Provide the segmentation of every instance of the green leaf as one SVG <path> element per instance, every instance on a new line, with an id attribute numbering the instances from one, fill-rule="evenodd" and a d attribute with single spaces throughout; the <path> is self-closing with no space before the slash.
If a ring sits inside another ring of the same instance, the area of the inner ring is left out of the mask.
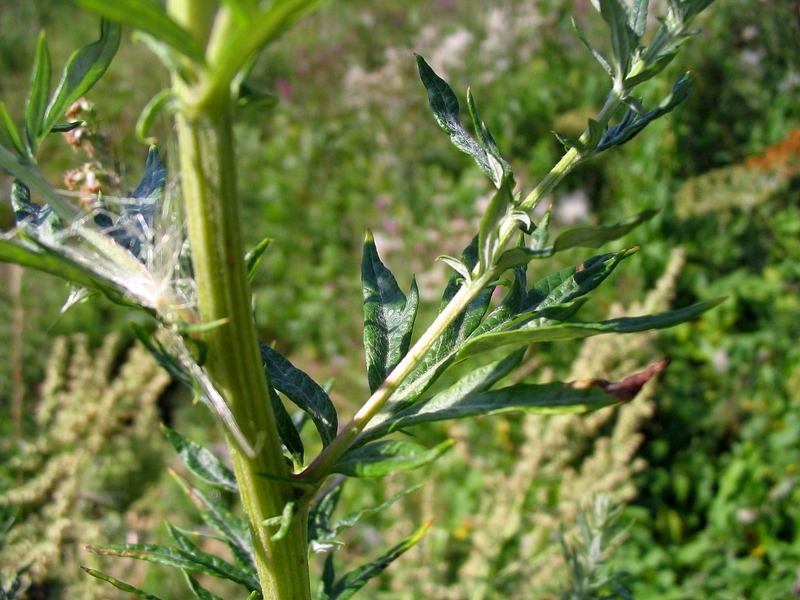
<path id="1" fill-rule="evenodd" d="M 597 322 L 579 323 L 564 323 L 553 320 L 546 320 L 534 327 L 528 326 L 524 328 L 488 334 L 471 339 L 462 349 L 459 354 L 460 359 L 508 345 L 590 337 L 604 333 L 632 333 L 655 329 L 667 328 L 692 319 L 720 303 L 721 299 L 698 303 L 682 309 L 657 314 L 638 317 L 626 317 Z"/>
<path id="2" fill-rule="evenodd" d="M 496 186 L 500 187 L 500 178 L 495 179 L 498 174 L 491 166 L 486 150 L 470 136 L 459 120 L 460 106 L 457 98 L 451 88 L 442 78 L 438 76 L 420 55 L 416 55 L 420 77 L 427 90 L 430 107 L 439 125 L 450 137 L 452 143 L 461 151 L 472 156 L 481 168 L 494 182 Z"/>
<path id="3" fill-rule="evenodd" d="M 418 444 L 405 440 L 385 440 L 366 445 L 347 452 L 331 470 L 351 477 L 372 478 L 380 478 L 396 470 L 412 470 L 437 459 L 454 444 L 454 440 L 447 440 L 439 444 L 430 450 Z"/>
<path id="4" fill-rule="evenodd" d="M 474 394 L 487 391 L 517 367 L 525 353 L 525 349 L 520 349 L 501 360 L 474 370 L 460 379 L 454 384 L 431 399 L 420 403 L 424 406 L 430 402 L 442 405 L 456 405 L 465 398 Z M 381 437 L 397 429 L 396 420 L 408 411 L 401 411 L 398 416 L 386 418 L 382 420 L 374 419 L 354 444 L 356 446 Z"/>
<path id="5" fill-rule="evenodd" d="M 342 485 L 345 480 L 344 476 L 338 475 L 311 507 L 308 519 L 308 542 L 312 545 L 312 550 L 316 550 L 315 545 L 323 544 L 334 539 L 336 534 L 331 523 L 333 513 L 338 505 L 342 491 Z"/>
<path id="6" fill-rule="evenodd" d="M 238 486 L 233 472 L 229 469 L 214 455 L 208 450 L 162 424 L 162 431 L 178 453 L 184 463 L 190 471 L 203 480 L 213 485 L 238 493 Z"/>
<path id="7" fill-rule="evenodd" d="M 178 551 L 190 562 L 189 566 L 183 567 L 197 572 L 232 581 L 245 586 L 250 590 L 260 590 L 260 584 L 258 578 L 247 570 L 239 568 L 218 557 L 200 550 L 185 534 L 167 522 L 168 532 L 178 546 Z"/>
<path id="8" fill-rule="evenodd" d="M 286 358 L 263 342 L 259 342 L 260 351 L 265 370 L 269 373 L 270 383 L 310 416 L 320 435 L 323 446 L 327 446 L 337 435 L 338 427 L 338 420 L 335 407 L 326 393 L 316 382 L 304 372 L 292 365 Z"/>
<path id="9" fill-rule="evenodd" d="M 36 51 L 30 91 L 25 110 L 25 125 L 28 148 L 31 157 L 35 156 L 40 141 L 43 136 L 43 131 L 46 108 L 50 93 L 51 61 L 45 33 L 41 32 L 39 37 Z"/>
<path id="10" fill-rule="evenodd" d="M 330 592 L 329 600 L 348 600 L 371 579 L 377 576 L 393 562 L 418 542 L 430 526 L 433 521 L 428 521 L 412 535 L 402 541 L 388 552 L 376 560 L 349 573 L 335 584 Z"/>
<path id="11" fill-rule="evenodd" d="M 121 40 L 121 28 L 120 24 L 102 20 L 100 27 L 100 38 L 72 54 L 64 70 L 61 80 L 51 101 L 47 108 L 41 137 L 50 132 L 58 121 L 62 118 L 69 106 L 89 91 L 106 71 L 117 51 Z"/>
<path id="12" fill-rule="evenodd" d="M 222 600 L 222 599 L 204 588 L 190 575 L 188 571 L 184 570 L 183 572 L 190 588 L 195 595 L 200 600 Z"/>
<path id="13" fill-rule="evenodd" d="M 417 311 L 419 297 L 416 282 L 412 281 L 411 289 L 408 300 L 399 287 L 392 273 L 380 260 L 372 234 L 368 231 L 365 240 L 361 267 L 364 310 L 364 343 L 370 392 L 374 392 L 408 352 Z"/>
<path id="14" fill-rule="evenodd" d="M 552 210 L 552 206 L 549 206 L 539 223 L 531 234 L 530 236 L 529 247 L 534 251 L 543 249 L 546 245 L 549 238 L 549 226 Z"/>
<path id="15" fill-rule="evenodd" d="M 469 87 L 467 90 L 467 104 L 479 142 L 488 155 L 496 159 L 502 169 L 501 172 L 493 172 L 492 179 L 497 187 L 504 177 L 509 177 L 511 181 L 511 189 L 515 186 L 512 170 L 508 162 L 504 160 L 500 154 L 499 149 L 492 135 L 484 123 L 479 117 L 473 96 Z"/>
<path id="16" fill-rule="evenodd" d="M 0 102 L 0 121 L 2 124 L 2 130 L 4 134 L 3 142 L 7 141 L 20 156 L 26 156 L 26 151 L 19 130 L 8 112 L 4 103 Z"/>
<path id="17" fill-rule="evenodd" d="M 653 209 L 649 209 L 622 220 L 612 226 L 599 226 L 593 227 L 587 226 L 575 228 L 564 232 L 557 237 L 554 243 L 555 251 L 561 251 L 575 247 L 598 248 L 607 242 L 622 237 L 638 226 L 654 217 L 660 211 Z"/>
<path id="18" fill-rule="evenodd" d="M 630 66 L 632 51 L 636 44 L 636 37 L 628 23 L 628 11 L 622 0 L 599 0 L 601 15 L 608 25 L 610 30 L 612 47 L 614 56 L 614 78 L 621 83 L 626 75 Z"/>
<path id="19" fill-rule="evenodd" d="M 148 600 L 162 600 L 156 596 L 152 595 L 110 576 L 93 569 L 87 567 L 81 566 L 84 571 L 95 578 L 108 582 L 117 588 L 125 592 L 133 594 L 138 597 Z"/>
<path id="20" fill-rule="evenodd" d="M 290 456 L 295 467 L 303 466 L 304 458 L 304 447 L 298 430 L 280 398 L 270 384 L 269 389 L 270 401 L 280 439 Z"/>
<path id="21" fill-rule="evenodd" d="M 398 492 L 379 505 L 374 507 L 361 510 L 349 513 L 343 517 L 332 526 L 331 530 L 334 536 L 340 531 L 344 529 L 353 527 L 362 518 L 385 510 L 392 506 L 395 502 L 419 489 L 425 485 L 421 483 L 405 489 Z"/>
<path id="22" fill-rule="evenodd" d="M 583 32 L 579 27 L 574 18 L 572 18 L 572 25 L 580 39 L 603 68 L 605 72 L 609 74 L 609 76 L 613 76 L 614 71 L 607 59 L 593 46 L 585 36 Z"/>
<path id="23" fill-rule="evenodd" d="M 257 269 L 261 262 L 266 251 L 273 241 L 273 238 L 265 238 L 246 253 L 245 258 L 245 264 L 248 275 L 248 282 L 252 283 L 254 277 Z"/>
<path id="24" fill-rule="evenodd" d="M 124 306 L 142 308 L 127 298 L 124 291 L 115 284 L 100 277 L 83 266 L 44 247 L 38 246 L 24 246 L 5 239 L 0 238 L 0 262 L 14 263 L 54 275 L 70 283 L 104 295 L 111 301 Z"/>
<path id="25" fill-rule="evenodd" d="M 514 204 L 513 189 L 513 178 L 503 176 L 498 189 L 489 204 L 481 220 L 478 237 L 478 246 L 479 260 L 482 270 L 486 271 L 490 266 L 498 250 L 499 238 L 499 227 L 509 209 Z"/>
<path id="26" fill-rule="evenodd" d="M 159 3 L 148 0 L 115 0 L 111 2 L 104 0 L 71 0 L 80 7 L 93 12 L 111 21 L 122 23 L 141 30 L 162 41 L 200 65 L 205 64 L 204 51 L 200 43 L 193 35 L 170 18 Z"/>
<path id="27" fill-rule="evenodd" d="M 204 522 L 219 534 L 220 538 L 227 544 L 238 565 L 253 576 L 257 576 L 255 553 L 252 538 L 247 520 L 233 516 L 229 511 L 210 499 L 200 491 L 192 486 L 181 476 L 170 470 L 170 472 L 196 506 Z"/>
<path id="28" fill-rule="evenodd" d="M 649 4 L 649 0 L 634 0 L 632 8 L 629 17 L 629 24 L 637 39 L 641 39 L 646 29 Z"/>
<path id="29" fill-rule="evenodd" d="M 175 97 L 170 89 L 163 89 L 154 96 L 147 104 L 142 111 L 137 121 L 135 128 L 136 137 L 139 142 L 151 145 L 155 143 L 156 139 L 152 137 L 148 137 L 148 133 L 152 127 L 156 119 L 161 113 L 166 108 L 175 101 Z"/>

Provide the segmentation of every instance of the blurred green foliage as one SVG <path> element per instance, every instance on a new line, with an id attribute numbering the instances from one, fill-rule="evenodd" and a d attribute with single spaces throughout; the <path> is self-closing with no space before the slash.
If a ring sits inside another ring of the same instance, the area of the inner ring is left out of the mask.
<path id="1" fill-rule="evenodd" d="M 688 262 L 678 284 L 676 307 L 726 294 L 729 300 L 699 321 L 660 335 L 662 352 L 674 358 L 656 393 L 658 409 L 645 428 L 641 455 L 651 465 L 635 477 L 638 496 L 621 516 L 635 519 L 629 539 L 616 553 L 616 569 L 632 574 L 626 585 L 636 598 L 789 598 L 800 568 L 800 145 L 777 156 L 768 151 L 800 126 L 800 7 L 795 1 L 730 0 L 713 6 L 701 23 L 703 32 L 669 69 L 695 74 L 694 94 L 671 116 L 655 123 L 641 137 L 580 168 L 554 199 L 556 220 L 608 221 L 650 207 L 662 208 L 661 215 L 626 238 L 625 245 L 642 244 L 642 252 L 627 261 L 613 285 L 598 297 L 599 311 L 616 299 L 625 303 L 639 297 L 662 274 L 670 247 L 684 245 Z M 606 77 L 571 31 L 572 13 L 590 38 L 589 3 L 575 0 L 485 2 L 475 0 L 331 3 L 290 33 L 280 47 L 268 50 L 254 66 L 253 85 L 277 95 L 282 101 L 269 115 L 242 113 L 238 130 L 246 234 L 252 244 L 265 235 L 275 238 L 255 281 L 256 313 L 263 338 L 302 358 L 310 371 L 338 377 L 333 396 L 345 408 L 365 396 L 366 379 L 360 362 L 360 240 L 366 227 L 372 228 L 384 259 L 405 286 L 416 272 L 424 295 L 446 279 L 446 270 L 431 264 L 438 253 L 458 254 L 474 230 L 475 206 L 490 190 L 468 157 L 452 152 L 445 136 L 438 135 L 416 74 L 412 51 L 428 56 L 456 90 L 472 84 L 482 113 L 524 187 L 549 169 L 561 147 L 550 131 L 571 134 L 602 101 Z M 7 101 L 17 86 L 23 90 L 39 26 L 53 26 L 54 53 L 75 46 L 82 29 L 93 30 L 59 2 L 6 2 L 0 48 L 0 90 Z M 456 574 L 471 533 L 464 529 L 465 516 L 476 509 L 484 473 L 507 468 L 514 448 L 515 420 L 491 431 L 492 442 L 479 465 L 464 466 L 452 456 L 433 467 L 433 485 L 449 498 L 445 540 L 433 537 Z M 104 83 L 91 93 L 98 107 L 114 126 L 108 125 L 122 164 L 143 165 L 144 150 L 130 136 L 137 113 L 161 83 L 150 77 L 153 62 L 141 60 L 144 48 L 126 42 Z M 59 319 L 55 316 L 66 294 L 32 273 L 25 278 L 28 294 L 48 299 L 27 309 L 26 384 L 31 392 L 42 373 L 47 348 L 40 347 L 49 327 L 59 333 L 83 330 L 99 343 L 109 321 L 125 317 L 106 308 L 78 307 Z M 541 365 L 565 373 L 578 346 L 541 347 Z M 49 157 L 57 157 L 52 180 L 72 164 L 69 151 L 49 140 Z M 11 385 L 7 361 L 0 361 L 0 397 L 6 407 Z M 0 347 L 7 353 L 6 298 L 3 299 Z M 668 90 L 670 76 L 644 93 L 658 99 Z M 58 27 L 66 11 L 88 27 Z M 353 540 L 347 554 L 356 558 L 370 539 Z M 375 483 L 374 504 L 390 494 Z M 138 173 L 122 174 L 132 184 Z M 4 411 L 0 429 L 9 430 Z"/>

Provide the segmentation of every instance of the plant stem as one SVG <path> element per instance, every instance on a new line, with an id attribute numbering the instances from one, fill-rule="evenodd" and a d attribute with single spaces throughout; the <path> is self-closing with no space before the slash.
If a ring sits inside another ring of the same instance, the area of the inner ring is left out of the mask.
<path id="1" fill-rule="evenodd" d="M 232 122 L 233 102 L 229 96 L 219 95 L 214 104 L 205 104 L 202 108 L 185 103 L 176 118 L 179 145 L 182 189 L 197 290 L 198 307 L 202 323 L 228 318 L 227 324 L 203 333 L 208 359 L 204 366 L 214 385 L 228 404 L 241 431 L 255 449 L 254 457 L 248 456 L 228 434 L 228 443 L 244 509 L 250 522 L 263 598 L 273 600 L 310 600 L 307 541 L 307 514 L 297 514 L 287 534 L 280 540 L 271 540 L 273 531 L 261 525 L 265 519 L 281 516 L 287 503 L 296 499 L 292 486 L 264 475 L 289 476 L 269 399 L 268 384 L 260 357 L 251 306 L 251 296 L 246 276 L 241 231 Z M 173 18 L 202 38 L 208 31 L 213 12 L 204 1 L 170 0 L 168 8 Z M 178 77 L 173 77 L 173 91 L 184 101 L 192 93 Z"/>

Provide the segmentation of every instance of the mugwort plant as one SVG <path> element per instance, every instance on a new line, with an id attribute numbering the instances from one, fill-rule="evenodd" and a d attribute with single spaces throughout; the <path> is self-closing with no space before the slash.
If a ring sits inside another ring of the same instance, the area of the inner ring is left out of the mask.
<path id="1" fill-rule="evenodd" d="M 181 479 L 213 535 L 226 541 L 235 563 L 207 553 L 179 528 L 169 527 L 175 545 L 126 544 L 92 548 L 93 552 L 136 558 L 181 568 L 197 598 L 215 598 L 190 573 L 207 574 L 240 583 L 252 599 L 310 600 L 309 552 L 328 553 L 316 598 L 345 600 L 422 538 L 428 523 L 371 563 L 339 577 L 333 559 L 339 532 L 355 523 L 365 511 L 332 520 L 345 478 L 381 477 L 394 470 L 412 469 L 435 460 L 454 443 L 448 439 L 430 449 L 397 434 L 422 423 L 517 411 L 540 413 L 584 412 L 630 400 L 667 361 L 613 383 L 600 379 L 542 385 L 503 382 L 522 362 L 527 347 L 538 342 L 662 328 L 693 319 L 717 302 L 705 302 L 662 314 L 590 322 L 575 319 L 588 297 L 636 248 L 600 254 L 528 284 L 527 265 L 575 247 L 595 249 L 626 234 L 656 214 L 650 209 L 611 225 L 569 229 L 550 239 L 549 211 L 536 223 L 533 210 L 576 166 L 633 138 L 651 122 L 673 110 L 689 94 L 690 78 L 683 74 L 660 105 L 646 108 L 635 94 L 637 87 L 660 73 L 692 33 L 691 22 L 713 0 L 671 0 L 654 33 L 647 32 L 649 0 L 592 0 L 609 31 L 610 53 L 600 53 L 576 26 L 577 34 L 611 79 L 606 102 L 579 137 L 558 136 L 565 149 L 561 159 L 530 193 L 523 193 L 468 91 L 466 101 L 473 134 L 461 122 L 460 103 L 450 86 L 418 55 L 417 64 L 435 120 L 459 150 L 470 155 L 496 188 L 472 242 L 459 257 L 439 257 L 455 271 L 444 290 L 437 317 L 414 338 L 419 296 L 415 282 L 404 294 L 367 232 L 361 268 L 367 377 L 371 394 L 348 423 L 341 425 L 326 389 L 256 336 L 248 284 L 270 242 L 266 240 L 246 253 L 241 236 L 233 124 L 237 105 L 260 98 L 245 82 L 258 52 L 319 4 L 319 0 L 166 0 L 166 9 L 147 0 L 72 0 L 103 18 L 98 40 L 73 53 L 54 92 L 50 93 L 51 65 L 45 34 L 39 38 L 30 92 L 21 126 L 1 105 L 0 165 L 12 176 L 11 197 L 18 225 L 0 239 L 0 259 L 58 275 L 73 286 L 72 302 L 98 293 L 117 303 L 145 311 L 158 323 L 158 337 L 138 328 L 138 336 L 174 377 L 192 386 L 223 424 L 233 465 L 232 472 L 210 452 L 166 427 L 164 432 L 194 474 L 219 489 L 239 493 L 246 518 L 232 517 L 218 502 Z M 145 135 L 157 112 L 167 109 L 174 118 L 180 159 L 172 166 L 182 202 L 175 204 L 178 190 L 166 189 L 167 171 L 153 146 L 140 184 L 128 198 L 99 198 L 92 206 L 78 206 L 47 183 L 37 166 L 37 151 L 47 135 L 79 126 L 80 122 L 61 122 L 65 110 L 99 81 L 119 46 L 122 24 L 132 27 L 169 70 L 172 85 L 149 102 L 137 127 Z M 427 391 L 453 365 L 491 352 L 495 360 L 476 360 L 474 369 L 434 395 Z M 307 457 L 299 430 L 306 421 L 313 423 L 323 448 L 315 457 Z M 157 597 L 89 568 L 90 574 L 145 599 Z M 498 284 L 508 287 L 504 299 L 491 309 L 491 296 Z M 297 406 L 297 414 L 289 414 L 284 399 Z"/>

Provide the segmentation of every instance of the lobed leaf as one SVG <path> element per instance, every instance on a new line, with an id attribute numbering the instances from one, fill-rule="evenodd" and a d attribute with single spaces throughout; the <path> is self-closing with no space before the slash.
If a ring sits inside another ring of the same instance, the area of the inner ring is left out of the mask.
<path id="1" fill-rule="evenodd" d="M 259 342 L 264 369 L 268 372 L 270 383 L 310 416 L 320 435 L 323 445 L 327 446 L 337 436 L 338 424 L 338 419 L 335 407 L 325 391 L 307 374 L 293 366 L 289 360 L 263 342 Z"/>
<path id="2" fill-rule="evenodd" d="M 162 600 L 158 597 L 143 591 L 131 585 L 121 581 L 111 576 L 90 568 L 84 566 L 80 566 L 84 571 L 95 578 L 108 582 L 117 588 L 125 592 L 133 594 L 138 597 L 143 598 L 146 600 Z"/>
<path id="3" fill-rule="evenodd" d="M 328 600 L 348 600 L 371 579 L 377 576 L 393 562 L 418 542 L 430 526 L 433 521 L 428 521 L 412 535 L 402 541 L 388 552 L 376 560 L 349 573 L 330 588 Z"/>
<path id="4" fill-rule="evenodd" d="M 96 13 L 110 21 L 125 24 L 145 32 L 168 45 L 200 65 L 205 63 L 204 50 L 200 43 L 193 35 L 170 18 L 159 3 L 148 0 L 115 0 L 111 2 L 104 0 L 72 0 L 72 2 L 82 8 Z"/>
<path id="5" fill-rule="evenodd" d="M 351 477 L 374 478 L 380 478 L 396 470 L 412 470 L 437 459 L 454 444 L 454 440 L 447 440 L 430 449 L 406 440 L 384 440 L 348 451 L 331 470 Z"/>
<path id="6" fill-rule="evenodd" d="M 407 299 L 400 289 L 392 273 L 380 260 L 371 232 L 367 232 L 364 247 L 361 267 L 364 308 L 364 343 L 370 392 L 374 392 L 403 358 L 408 351 L 418 306 L 419 298 L 416 282 L 412 281 L 411 290 Z"/>
<path id="7" fill-rule="evenodd" d="M 238 493 L 238 486 L 233 472 L 208 450 L 162 424 L 161 430 L 175 449 L 184 463 L 191 472 L 203 480 L 213 485 Z"/>
<path id="8" fill-rule="evenodd" d="M 183 477 L 170 470 L 170 472 L 196 506 L 204 522 L 219 534 L 220 538 L 227 544 L 238 565 L 253 576 L 257 577 L 257 570 L 253 543 L 247 520 L 233 516 L 229 511 L 210 499 L 199 490 L 190 485 Z"/>

